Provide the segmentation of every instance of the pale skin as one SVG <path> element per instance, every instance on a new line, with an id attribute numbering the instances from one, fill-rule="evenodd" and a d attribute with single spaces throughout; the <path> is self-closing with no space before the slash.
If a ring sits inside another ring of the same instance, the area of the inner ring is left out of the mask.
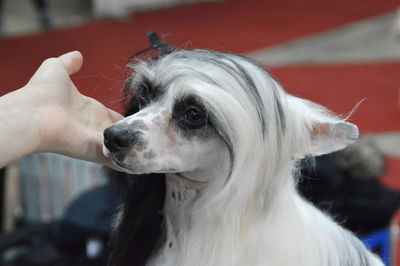
<path id="1" fill-rule="evenodd" d="M 95 99 L 81 95 L 69 76 L 81 70 L 83 58 L 80 52 L 74 51 L 55 58 L 51 58 L 44 61 L 24 87 L 0 97 L 0 168 L 28 154 L 39 152 L 51 152 L 110 166 L 113 164 L 102 154 L 103 133 L 104 129 L 124 117 L 123 116 L 107 108 Z"/>

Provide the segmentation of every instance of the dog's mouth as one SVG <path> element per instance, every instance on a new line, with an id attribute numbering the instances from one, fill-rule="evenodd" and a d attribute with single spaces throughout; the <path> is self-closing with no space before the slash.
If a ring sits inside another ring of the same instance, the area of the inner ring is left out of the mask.
<path id="1" fill-rule="evenodd" d="M 133 171 L 128 165 L 113 157 L 111 159 L 113 163 L 120 167 L 124 169 L 124 170 Z"/>
<path id="2" fill-rule="evenodd" d="M 117 158 L 119 156 L 111 155 L 110 158 L 113 163 L 120 168 L 120 170 L 129 174 L 145 174 L 147 173 L 145 168 L 139 168 L 137 167 L 133 168 L 129 165 L 125 163 L 121 160 Z"/>
<path id="3" fill-rule="evenodd" d="M 204 186 L 207 182 L 193 180 L 188 177 L 183 173 L 179 172 L 160 171 L 159 173 L 162 173 L 167 174 L 169 178 L 170 178 L 181 185 L 190 188 L 198 188 Z M 149 173 L 145 170 L 147 169 L 134 168 L 123 162 L 114 155 L 110 156 L 111 161 L 123 171 L 128 173 L 131 174 L 147 174 Z"/>

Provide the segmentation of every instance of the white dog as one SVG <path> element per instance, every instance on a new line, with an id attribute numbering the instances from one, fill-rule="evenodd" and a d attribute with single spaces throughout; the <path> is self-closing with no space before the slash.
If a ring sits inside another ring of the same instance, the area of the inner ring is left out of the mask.
<path id="1" fill-rule="evenodd" d="M 334 116 L 322 106 L 287 94 L 276 81 L 257 64 L 238 55 L 207 50 L 172 50 L 160 42 L 158 47 L 165 48 L 160 57 L 136 62 L 132 65 L 133 75 L 128 81 L 128 89 L 133 96 L 131 102 L 137 104 L 140 110 L 105 130 L 104 154 L 127 173 L 136 174 L 165 173 L 166 186 L 164 206 L 162 215 L 166 232 L 152 248 L 145 262 L 130 262 L 126 259 L 119 259 L 121 265 L 181 266 L 295 266 L 350 266 L 383 265 L 377 257 L 368 251 L 358 239 L 302 198 L 297 194 L 295 173 L 298 160 L 310 155 L 320 155 L 341 149 L 355 141 L 358 136 L 358 130 L 356 126 Z M 114 265 L 119 257 L 128 256 L 133 250 L 142 248 L 142 244 L 125 240 L 114 253 Z M 131 239 L 127 236 L 141 231 L 135 228 L 118 232 L 116 238 Z M 122 212 L 119 218 L 120 227 L 130 219 L 141 219 Z M 139 180 L 153 177 L 140 175 Z M 140 199 L 135 204 L 140 205 Z"/>

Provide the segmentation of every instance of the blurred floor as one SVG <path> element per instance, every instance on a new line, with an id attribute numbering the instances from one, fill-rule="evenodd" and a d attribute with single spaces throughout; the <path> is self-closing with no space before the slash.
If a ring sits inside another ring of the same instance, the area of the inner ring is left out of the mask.
<path id="1" fill-rule="evenodd" d="M 330 31 L 317 34 L 287 43 L 253 52 L 247 55 L 264 65 L 271 66 L 310 64 L 324 64 L 358 62 L 385 61 L 396 61 L 400 59 L 400 38 L 395 33 L 394 24 L 399 15 L 399 12 L 391 12 L 365 19 Z"/>
<path id="2" fill-rule="evenodd" d="M 43 31 L 39 19 L 40 14 L 34 5 L 32 0 L 3 0 L 3 25 L 1 25 L 0 36 L 6 37 L 15 36 L 26 34 L 38 33 Z M 53 29 L 63 28 L 69 26 L 78 25 L 93 19 L 91 8 L 91 1 L 85 0 L 46 0 L 48 7 L 48 14 L 50 15 L 51 25 Z"/>

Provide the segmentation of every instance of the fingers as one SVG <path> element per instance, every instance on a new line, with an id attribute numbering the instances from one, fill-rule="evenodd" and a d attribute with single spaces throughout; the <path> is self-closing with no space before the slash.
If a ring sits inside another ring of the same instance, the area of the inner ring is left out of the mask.
<path id="1" fill-rule="evenodd" d="M 78 51 L 74 51 L 62 55 L 59 57 L 58 57 L 64 65 L 69 75 L 71 75 L 77 72 L 81 69 L 83 62 L 83 58 L 82 54 Z"/>

